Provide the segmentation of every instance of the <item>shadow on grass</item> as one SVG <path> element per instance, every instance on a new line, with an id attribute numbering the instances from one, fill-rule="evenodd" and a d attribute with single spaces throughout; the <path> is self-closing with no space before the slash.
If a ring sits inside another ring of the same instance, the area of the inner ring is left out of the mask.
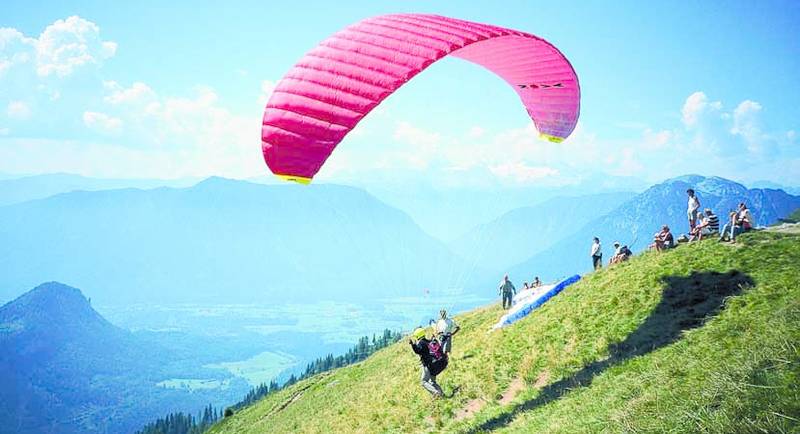
<path id="1" fill-rule="evenodd" d="M 753 279 L 747 275 L 735 270 L 727 273 L 706 272 L 694 273 L 687 277 L 667 276 L 662 280 L 666 285 L 660 302 L 647 319 L 622 342 L 611 345 L 609 349 L 610 356 L 605 360 L 593 362 L 571 376 L 543 388 L 537 397 L 517 405 L 507 413 L 500 415 L 485 422 L 469 432 L 482 432 L 495 430 L 508 424 L 516 415 L 547 404 L 558 399 L 573 389 L 589 386 L 596 375 L 602 373 L 605 369 L 637 356 L 643 355 L 677 341 L 683 331 L 701 326 L 707 318 L 715 316 L 723 307 L 725 298 L 741 293 L 742 289 L 754 285 Z"/>

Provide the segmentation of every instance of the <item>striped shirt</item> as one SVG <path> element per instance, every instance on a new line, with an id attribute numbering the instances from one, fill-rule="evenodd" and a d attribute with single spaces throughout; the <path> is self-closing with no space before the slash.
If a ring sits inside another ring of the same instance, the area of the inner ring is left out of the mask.
<path id="1" fill-rule="evenodd" d="M 711 214 L 706 216 L 706 220 L 708 223 L 707 227 L 712 231 L 715 232 L 719 232 L 719 221 L 718 217 L 714 214 Z"/>

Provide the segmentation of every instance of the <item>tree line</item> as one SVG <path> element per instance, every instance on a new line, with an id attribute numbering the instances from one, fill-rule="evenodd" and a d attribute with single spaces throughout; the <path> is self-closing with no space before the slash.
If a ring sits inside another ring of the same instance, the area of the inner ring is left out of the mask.
<path id="1" fill-rule="evenodd" d="M 215 408 L 210 404 L 195 416 L 188 414 L 181 412 L 172 413 L 146 425 L 143 429 L 137 432 L 137 434 L 201 434 L 213 425 L 223 415 Z"/>

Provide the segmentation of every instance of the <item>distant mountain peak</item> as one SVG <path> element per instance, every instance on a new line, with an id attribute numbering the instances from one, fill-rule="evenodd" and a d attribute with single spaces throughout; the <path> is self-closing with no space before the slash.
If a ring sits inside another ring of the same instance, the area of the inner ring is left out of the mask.
<path id="1" fill-rule="evenodd" d="M 667 184 L 677 182 L 682 182 L 690 184 L 696 184 L 704 181 L 709 178 L 704 176 L 696 174 L 687 174 L 668 179 L 662 182 L 662 184 Z"/>
<path id="2" fill-rule="evenodd" d="M 214 186 L 238 184 L 246 183 L 251 184 L 248 181 L 240 180 L 218 176 L 210 176 L 197 183 L 194 187 L 209 186 Z"/>
<path id="3" fill-rule="evenodd" d="M 69 328 L 77 324 L 89 324 L 102 327 L 113 327 L 92 308 L 89 301 L 79 289 L 54 281 L 43 283 L 0 308 L 0 323 L 10 321 L 22 320 L 29 326 L 48 328 Z"/>
<path id="4" fill-rule="evenodd" d="M 56 281 L 51 281 L 39 285 L 19 298 L 18 301 L 28 303 L 47 303 L 56 302 L 61 303 L 67 306 L 74 306 L 89 305 L 89 301 L 79 289 L 70 286 Z"/>

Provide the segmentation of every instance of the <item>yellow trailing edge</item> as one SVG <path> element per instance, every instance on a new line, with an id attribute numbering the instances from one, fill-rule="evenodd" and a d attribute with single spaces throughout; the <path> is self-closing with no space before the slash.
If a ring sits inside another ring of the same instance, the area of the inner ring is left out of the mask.
<path id="1" fill-rule="evenodd" d="M 304 177 L 292 175 L 288 175 L 276 174 L 274 175 L 285 181 L 290 181 L 305 185 L 307 185 L 311 183 L 312 178 L 308 177 Z"/>
<path id="2" fill-rule="evenodd" d="M 565 139 L 563 138 L 543 133 L 540 133 L 540 138 L 556 143 L 560 143 Z"/>

